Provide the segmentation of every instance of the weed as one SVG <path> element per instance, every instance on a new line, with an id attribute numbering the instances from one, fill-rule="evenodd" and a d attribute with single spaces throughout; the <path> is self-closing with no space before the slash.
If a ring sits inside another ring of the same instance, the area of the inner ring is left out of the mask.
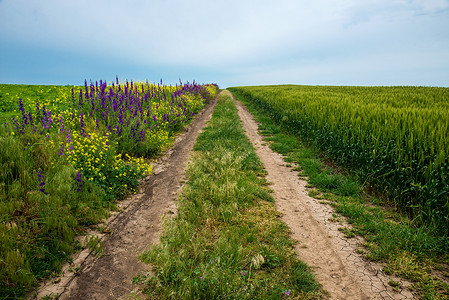
<path id="1" fill-rule="evenodd" d="M 104 251 L 104 243 L 102 239 L 95 235 L 89 237 L 87 237 L 86 246 L 91 250 L 92 250 L 97 257 L 101 257 L 103 255 Z"/>

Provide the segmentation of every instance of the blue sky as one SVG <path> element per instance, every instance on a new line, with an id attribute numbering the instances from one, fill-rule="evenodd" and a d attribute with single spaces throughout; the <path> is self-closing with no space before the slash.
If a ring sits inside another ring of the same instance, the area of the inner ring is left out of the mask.
<path id="1" fill-rule="evenodd" d="M 234 0 L 207 1 L 203 0 L 88 0 L 0 0 L 0 83 L 49 84 L 83 84 L 84 80 L 113 80 L 117 74 L 120 79 L 160 81 L 171 85 L 179 80 L 206 83 L 218 83 L 220 87 L 269 84 L 344 85 L 404 85 L 449 86 L 449 0 L 260 0 L 256 1 Z"/>

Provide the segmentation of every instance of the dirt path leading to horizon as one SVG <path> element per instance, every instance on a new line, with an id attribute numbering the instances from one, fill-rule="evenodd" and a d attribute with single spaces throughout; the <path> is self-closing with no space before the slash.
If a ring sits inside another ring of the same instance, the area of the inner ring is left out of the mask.
<path id="1" fill-rule="evenodd" d="M 211 117 L 216 101 L 207 105 L 203 113 L 197 115 L 189 126 L 187 131 L 178 137 L 174 147 L 165 154 L 153 167 L 154 174 L 150 175 L 148 179 L 139 186 L 140 192 L 119 203 L 121 211 L 107 222 L 109 234 L 104 236 L 104 254 L 98 258 L 92 251 L 86 250 L 79 254 L 74 265 L 79 264 L 79 270 L 74 274 L 73 270 L 75 266 L 66 266 L 63 270 L 63 276 L 46 283 L 41 287 L 38 293 L 38 298 L 48 295 L 60 295 L 60 299 L 118 299 L 123 298 L 139 288 L 131 282 L 133 277 L 147 271 L 150 267 L 139 261 L 138 257 L 149 245 L 158 241 L 161 230 L 162 216 L 176 213 L 175 198 L 182 185 L 185 175 L 186 165 L 195 142 L 204 125 Z"/>
<path id="2" fill-rule="evenodd" d="M 308 196 L 306 188 L 307 182 L 299 179 L 297 172 L 293 171 L 293 167 L 288 167 L 281 154 L 273 152 L 258 133 L 258 125 L 242 104 L 236 101 L 245 132 L 253 144 L 268 173 L 267 178 L 274 193 L 275 203 L 278 210 L 283 214 L 282 219 L 289 226 L 293 238 L 297 241 L 296 251 L 300 259 L 310 266 L 317 279 L 329 293 L 331 299 L 358 299 L 413 299 L 413 295 L 406 289 L 396 293 L 388 283 L 390 279 L 382 271 L 381 266 L 365 260 L 357 251 L 361 239 L 354 238 L 348 239 L 337 229 L 343 225 L 328 220 L 332 218 L 333 209 L 328 206 L 320 204 L 318 200 Z M 394 277 L 395 282 L 401 280 Z M 403 286 L 408 284 L 402 281 Z"/>

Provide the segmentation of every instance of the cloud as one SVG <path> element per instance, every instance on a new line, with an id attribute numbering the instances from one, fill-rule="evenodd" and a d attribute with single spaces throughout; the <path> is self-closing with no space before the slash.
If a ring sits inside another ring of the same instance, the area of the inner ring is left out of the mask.
<path id="1" fill-rule="evenodd" d="M 156 69 L 200 70 L 208 74 L 224 76 L 238 69 L 255 70 L 263 67 L 267 69 L 257 74 L 268 74 L 287 65 L 301 69 L 305 66 L 339 65 L 343 61 L 348 64 L 358 64 L 365 59 L 374 66 L 383 64 L 370 59 L 396 56 L 401 57 L 399 53 L 413 49 L 415 54 L 438 54 L 441 61 L 446 61 L 449 51 L 449 0 L 342 0 L 338 1 L 326 0 L 304 1 L 284 0 L 236 1 L 175 0 L 161 1 L 127 0 L 69 1 L 47 0 L 2 0 L 0 4 L 0 43 L 11 45 L 21 45 L 29 49 L 46 49 L 50 52 L 65 53 L 67 57 L 89 57 L 114 64 Z M 324 75 L 333 72 L 321 70 Z M 417 63 L 412 58 L 410 65 Z"/>

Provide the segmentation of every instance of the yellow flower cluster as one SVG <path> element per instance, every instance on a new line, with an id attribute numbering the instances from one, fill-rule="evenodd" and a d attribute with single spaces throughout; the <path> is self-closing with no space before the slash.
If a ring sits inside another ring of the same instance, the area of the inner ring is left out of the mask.
<path id="1" fill-rule="evenodd" d="M 92 180 L 95 178 L 99 178 L 103 179 L 105 175 L 102 171 L 107 163 L 107 156 L 109 148 L 107 136 L 100 136 L 95 132 L 89 134 L 84 137 L 77 132 L 73 132 L 71 137 L 72 143 L 66 151 L 68 152 L 67 157 L 68 161 L 74 166 L 77 171 L 81 171 L 85 174 L 87 173 L 91 176 L 87 180 Z"/>
<path id="2" fill-rule="evenodd" d="M 159 149 L 162 149 L 169 144 L 169 132 L 164 130 L 148 130 L 146 133 L 146 142 L 154 147 L 154 152 L 157 153 Z"/>
<path id="3" fill-rule="evenodd" d="M 113 176 L 120 179 L 125 177 L 136 178 L 141 175 L 149 175 L 152 171 L 152 166 L 146 162 L 143 158 L 134 158 L 126 154 L 123 159 L 121 154 L 115 155 L 115 150 L 110 146 L 108 136 L 102 136 L 94 132 L 89 133 L 84 136 L 75 131 L 71 137 L 72 141 L 71 145 L 66 145 L 67 159 L 76 170 L 83 173 L 87 180 L 105 184 L 115 178 L 107 178 L 107 176 Z"/>
<path id="4" fill-rule="evenodd" d="M 120 155 L 116 156 L 116 162 L 115 160 L 116 165 L 121 166 L 125 165 L 123 164 L 128 164 L 133 165 L 136 169 L 137 173 L 141 172 L 146 175 L 150 175 L 152 172 L 152 165 L 148 164 L 145 160 L 144 158 L 132 157 L 127 154 L 123 155 L 125 156 L 126 162 L 120 158 L 119 157 Z"/>
<path id="5" fill-rule="evenodd" d="M 211 98 L 214 98 L 218 92 L 218 90 L 216 86 L 216 85 L 211 84 L 207 84 L 206 86 L 205 84 L 206 89 L 209 93 L 211 96 Z"/>

